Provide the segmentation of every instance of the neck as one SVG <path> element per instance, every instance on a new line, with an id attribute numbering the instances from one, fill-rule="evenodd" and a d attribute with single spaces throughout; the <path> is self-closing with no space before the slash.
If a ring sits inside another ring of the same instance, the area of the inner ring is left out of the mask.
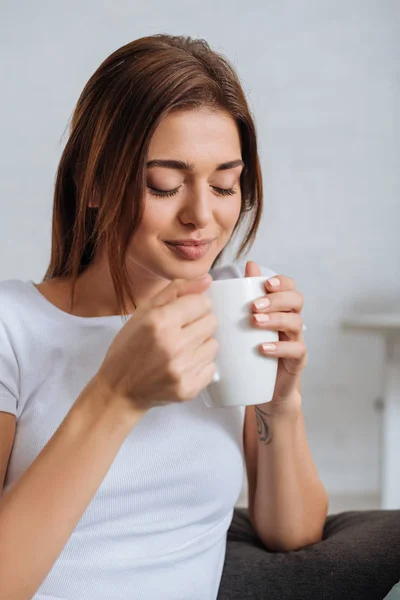
<path id="1" fill-rule="evenodd" d="M 96 260 L 78 279 L 76 285 L 74 309 L 74 314 L 81 316 L 107 316 L 121 314 L 114 288 L 109 266 L 107 260 Z M 156 276 L 135 264 L 130 264 L 129 273 L 129 279 L 131 283 L 131 291 L 137 307 L 158 293 L 169 284 L 169 281 Z M 134 305 L 127 299 L 127 309 L 129 314 L 133 313 L 135 309 Z"/>

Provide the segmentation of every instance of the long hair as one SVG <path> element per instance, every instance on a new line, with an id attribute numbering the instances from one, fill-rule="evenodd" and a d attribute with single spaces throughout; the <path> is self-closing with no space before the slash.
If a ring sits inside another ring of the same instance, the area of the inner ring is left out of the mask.
<path id="1" fill-rule="evenodd" d="M 160 34 L 141 38 L 129 43 L 112 53 L 98 68 L 84 87 L 72 116 L 69 137 L 61 157 L 56 176 L 53 208 L 51 258 L 44 279 L 69 276 L 72 280 L 72 307 L 77 277 L 93 262 L 97 248 L 102 244 L 106 254 L 121 315 L 127 316 L 126 298 L 136 307 L 130 288 L 126 260 L 127 251 L 131 240 L 138 228 L 143 214 L 143 200 L 146 187 L 146 158 L 151 137 L 159 124 L 171 111 L 206 107 L 223 111 L 233 118 L 238 128 L 244 165 L 240 182 L 242 199 L 241 212 L 233 233 L 239 228 L 246 217 L 249 221 L 240 247 L 236 256 L 237 260 L 253 244 L 261 218 L 262 204 L 262 180 L 257 148 L 256 129 L 240 81 L 234 69 L 222 55 L 212 50 L 204 40 Z M 94 197 L 98 200 L 96 207 L 89 206 Z M 221 259 L 222 251 L 216 258 L 212 267 Z"/>

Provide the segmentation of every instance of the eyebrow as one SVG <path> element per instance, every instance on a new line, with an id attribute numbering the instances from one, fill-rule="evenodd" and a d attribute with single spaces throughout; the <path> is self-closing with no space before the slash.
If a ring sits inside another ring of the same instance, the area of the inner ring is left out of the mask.
<path id="1" fill-rule="evenodd" d="M 156 167 L 160 167 L 172 169 L 177 170 L 189 171 L 190 172 L 194 170 L 194 165 L 188 163 L 183 161 L 166 159 L 164 160 L 159 159 L 155 159 L 147 162 L 147 168 Z M 216 171 L 222 171 L 232 169 L 239 166 L 244 166 L 244 162 L 240 159 L 235 160 L 219 164 L 216 168 Z"/>

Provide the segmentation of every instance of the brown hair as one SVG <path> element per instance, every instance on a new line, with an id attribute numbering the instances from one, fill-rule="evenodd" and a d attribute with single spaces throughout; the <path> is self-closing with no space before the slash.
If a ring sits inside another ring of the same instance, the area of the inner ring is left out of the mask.
<path id="1" fill-rule="evenodd" d="M 262 205 L 262 181 L 258 155 L 255 126 L 237 74 L 225 58 L 211 49 L 205 40 L 159 34 L 138 39 L 118 49 L 103 62 L 89 80 L 82 92 L 73 114 L 69 136 L 59 164 L 56 177 L 53 208 L 51 260 L 43 280 L 59 277 L 71 276 L 73 284 L 72 305 L 77 277 L 90 265 L 101 242 L 104 246 L 121 315 L 126 315 L 126 297 L 135 305 L 130 289 L 126 263 L 126 255 L 129 244 L 141 221 L 145 186 L 145 161 L 152 134 L 169 112 L 181 109 L 209 107 L 226 112 L 236 121 L 240 137 L 244 167 L 241 177 L 242 207 L 234 234 L 248 214 L 250 220 L 236 259 L 254 242 L 261 217 Z M 89 205 L 95 195 L 99 204 L 94 208 Z M 222 251 L 216 258 L 212 267 L 219 261 Z"/>

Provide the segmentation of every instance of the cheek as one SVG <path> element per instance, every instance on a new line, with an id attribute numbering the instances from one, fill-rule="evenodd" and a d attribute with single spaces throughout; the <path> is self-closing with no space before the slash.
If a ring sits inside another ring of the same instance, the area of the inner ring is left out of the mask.
<path id="1" fill-rule="evenodd" d="M 224 209 L 220 211 L 220 218 L 221 222 L 226 229 L 233 229 L 237 222 L 240 216 L 241 210 L 241 201 L 240 197 L 234 201 L 229 205 L 224 207 Z"/>
<path id="2" fill-rule="evenodd" d="M 159 202 L 155 203 L 150 201 L 151 202 L 146 203 L 140 227 L 141 230 L 149 234 L 162 232 L 174 218 L 175 212 L 168 203 Z"/>

